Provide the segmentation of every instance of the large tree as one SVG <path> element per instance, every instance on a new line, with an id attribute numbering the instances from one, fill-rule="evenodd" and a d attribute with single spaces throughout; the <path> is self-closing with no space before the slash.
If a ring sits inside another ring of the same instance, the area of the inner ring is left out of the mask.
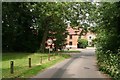
<path id="1" fill-rule="evenodd" d="M 109 74 L 110 74 L 110 75 L 114 80 L 118 80 L 120 77 L 120 69 L 119 71 L 120 67 L 119 65 L 120 61 L 120 50 L 119 52 L 120 46 L 120 26 L 119 28 L 120 22 L 119 24 L 120 20 L 120 2 L 116 2 L 114 3 L 100 3 L 100 7 L 98 8 L 98 12 L 101 14 L 97 17 L 99 18 L 95 18 L 97 22 L 98 26 L 97 24 L 97 47 L 96 51 L 97 55 L 98 64 L 100 68 L 100 70 L 101 70 Z"/>
<path id="2" fill-rule="evenodd" d="M 2 48 L 3 46 L 3 51 L 26 51 L 30 52 L 33 51 L 31 52 L 35 51 L 36 47 L 35 45 L 37 45 L 36 41 L 36 37 L 32 30 L 31 31 L 30 27 L 33 26 L 33 19 L 34 19 L 32 15 L 34 14 L 30 11 L 30 7 L 28 7 L 32 4 L 30 3 L 19 3 L 11 2 L 9 3 L 2 3 L 2 27 L 3 25 L 2 29 L 3 27 L 2 36 L 3 41 Z M 33 46 L 35 47 L 30 47 Z"/>
<path id="3" fill-rule="evenodd" d="M 100 48 L 104 50 L 106 52 L 107 50 L 111 50 L 113 53 L 117 53 L 117 52 L 120 47 L 120 40 L 119 42 L 120 36 L 119 38 L 120 32 L 120 28 L 119 26 L 120 22 L 119 24 L 120 18 L 119 20 L 120 16 L 119 14 L 120 12 L 119 2 L 115 3 L 102 3 L 100 8 L 98 9 L 101 15 L 98 17 L 100 17 L 98 21 L 98 28 L 97 26 L 98 30 L 97 29 L 98 33 L 97 31 L 98 35 L 98 43 L 97 41 L 98 45 L 98 48 Z M 115 41 L 116 43 L 116 44 L 114 43 Z"/>
<path id="4" fill-rule="evenodd" d="M 3 31 L 2 38 L 3 36 L 3 51 L 28 51 L 32 52 L 39 48 L 40 46 L 40 51 L 43 52 L 44 52 L 45 46 L 45 42 L 51 33 L 48 32 L 54 32 L 56 33 L 56 35 L 52 36 L 58 40 L 60 39 L 60 36 L 62 36 L 62 39 L 61 41 L 56 43 L 56 47 L 57 46 L 61 44 L 64 44 L 65 38 L 65 36 L 63 36 L 62 35 L 66 32 L 66 27 L 64 21 L 64 19 L 65 3 L 51 3 L 47 2 L 33 3 L 15 3 L 11 2 L 13 3 L 3 3 L 3 13 L 2 17 Z M 59 36 L 59 37 L 57 36 L 57 33 L 58 34 L 59 34 Z"/>
<path id="5" fill-rule="evenodd" d="M 45 43 L 46 41 L 49 37 L 56 38 L 57 42 L 60 38 L 61 35 L 63 39 L 61 42 L 58 42 L 54 45 L 58 46 L 60 44 L 64 44 L 65 38 L 66 37 L 62 36 L 64 32 L 65 34 L 66 30 L 66 26 L 64 22 L 64 18 L 65 14 L 64 16 L 65 6 L 67 4 L 63 3 L 47 2 L 46 3 L 42 2 L 40 3 L 36 3 L 33 8 L 34 9 L 33 13 L 34 12 L 36 16 L 35 15 L 36 19 L 36 25 L 38 25 L 38 32 L 39 30 L 38 34 L 41 35 L 40 47 L 40 51 L 43 52 L 44 52 L 45 48 Z M 59 34 L 59 37 L 56 35 Z M 55 33 L 54 35 L 52 34 Z"/>

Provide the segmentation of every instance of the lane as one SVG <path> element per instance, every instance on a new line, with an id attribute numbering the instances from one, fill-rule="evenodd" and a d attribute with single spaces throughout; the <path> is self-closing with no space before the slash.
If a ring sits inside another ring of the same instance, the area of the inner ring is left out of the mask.
<path id="1" fill-rule="evenodd" d="M 34 78 L 106 78 L 104 75 L 99 72 L 96 66 L 96 60 L 95 53 L 95 49 L 91 48 L 87 48 L 87 49 L 81 51 L 81 53 L 78 53 L 74 54 L 76 53 L 71 54 L 72 56 L 72 58 L 68 59 L 67 59 L 64 61 L 57 64 L 53 66 L 48 69 L 47 69 L 44 71 L 35 76 Z"/>

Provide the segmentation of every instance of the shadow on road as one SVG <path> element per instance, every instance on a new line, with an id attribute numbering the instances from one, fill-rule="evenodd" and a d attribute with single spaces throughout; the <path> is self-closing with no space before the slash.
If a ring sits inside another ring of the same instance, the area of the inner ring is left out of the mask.
<path id="1" fill-rule="evenodd" d="M 70 60 L 63 66 L 57 70 L 51 78 L 61 78 L 65 72 L 65 71 L 69 70 L 66 68 L 71 65 L 69 64 L 72 64 L 74 60 L 75 61 L 77 59 L 82 58 L 80 59 L 84 58 L 82 59 L 88 59 L 88 58 L 84 56 L 95 56 L 95 54 L 93 50 L 89 49 L 85 50 L 84 52 L 84 50 L 80 52 L 82 53 L 77 54 L 79 53 L 75 54 L 77 53 L 71 53 L 70 55 L 72 56 L 71 60 Z M 67 77 L 71 77 L 75 75 L 76 74 L 66 74 Z M 85 67 L 83 68 L 85 69 L 89 69 L 91 68 Z"/>
<path id="2" fill-rule="evenodd" d="M 51 77 L 54 78 L 58 78 L 62 77 L 62 76 L 66 70 L 69 65 L 73 63 L 72 62 L 76 59 L 81 57 L 73 57 L 75 58 L 71 58 L 71 60 L 70 60 L 63 66 L 59 69 L 58 69 L 56 73 L 55 71 L 55 74 Z M 67 75 L 67 76 L 71 76 L 75 74 L 69 74 L 71 75 Z"/>

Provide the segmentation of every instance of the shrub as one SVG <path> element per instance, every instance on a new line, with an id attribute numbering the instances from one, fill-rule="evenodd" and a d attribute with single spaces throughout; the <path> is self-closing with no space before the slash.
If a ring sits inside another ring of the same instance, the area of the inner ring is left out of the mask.
<path id="1" fill-rule="evenodd" d="M 78 42 L 78 46 L 81 48 L 86 48 L 88 44 L 88 41 L 85 39 L 79 39 Z"/>
<path id="2" fill-rule="evenodd" d="M 105 52 L 101 50 L 98 50 L 96 51 L 97 55 L 98 65 L 100 70 L 110 75 L 113 79 L 113 80 L 117 80 L 120 79 L 120 75 L 119 64 L 119 56 L 120 52 L 116 53 L 118 54 L 113 54 L 109 49 L 105 54 Z"/>

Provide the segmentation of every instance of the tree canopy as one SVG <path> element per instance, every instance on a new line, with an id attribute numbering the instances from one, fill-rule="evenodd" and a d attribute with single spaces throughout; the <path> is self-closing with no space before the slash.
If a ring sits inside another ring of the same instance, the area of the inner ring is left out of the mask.
<path id="1" fill-rule="evenodd" d="M 35 2 L 22 2 L 18 3 L 14 2 L 4 3 L 6 2 L 2 3 L 3 7 L 2 9 L 3 11 L 2 19 L 3 29 L 3 35 L 2 33 L 3 39 L 3 51 L 26 51 L 33 52 L 37 50 L 38 49 L 40 49 L 40 51 L 44 52 L 45 46 L 45 42 L 48 37 L 56 38 L 55 44 L 56 48 L 59 48 L 65 45 L 65 39 L 67 34 L 66 30 L 67 26 L 66 27 L 66 22 L 70 20 L 72 22 L 71 25 L 76 26 L 78 26 L 81 21 L 85 26 L 85 28 L 88 27 L 88 24 L 87 24 L 85 19 L 87 18 L 88 19 L 90 13 L 89 13 L 87 9 L 92 9 L 89 7 L 91 4 L 91 8 L 92 6 L 91 3 L 72 3 L 68 2 L 64 3 L 46 2 L 35 3 Z"/>
<path id="2" fill-rule="evenodd" d="M 98 35 L 102 35 L 97 37 L 99 42 L 98 43 L 100 45 L 102 45 L 103 48 L 107 50 L 109 49 L 112 50 L 117 50 L 119 47 L 120 42 L 118 41 L 119 37 L 119 26 L 118 28 L 119 22 L 119 7 L 118 3 L 99 3 L 83 2 L 85 3 L 77 2 L 71 2 L 73 3 L 67 2 L 57 2 L 59 3 L 53 2 L 42 2 L 38 3 L 32 2 L 19 2 L 21 3 L 11 2 L 7 3 L 3 2 L 2 5 L 3 5 L 2 10 L 2 15 L 3 35 L 2 33 L 3 41 L 3 51 L 33 51 L 33 52 L 39 49 L 43 52 L 44 52 L 45 46 L 45 42 L 47 38 L 51 37 L 56 39 L 55 43 L 56 47 L 60 47 L 60 45 L 62 45 L 61 48 L 64 45 L 66 36 L 67 34 L 66 30 L 67 26 L 67 21 L 69 21 L 71 22 L 71 26 L 75 26 L 82 27 L 85 33 L 86 32 L 87 32 L 88 27 L 92 27 L 89 29 L 94 32 L 98 31 Z M 117 44 L 112 44 L 113 40 L 117 42 Z M 109 46 L 109 47 L 105 45 L 104 47 L 103 44 L 111 44 Z M 104 34 L 105 38 L 106 39 L 102 38 Z M 102 42 L 103 43 L 99 43 L 100 42 Z M 115 46 L 114 47 L 114 48 L 111 47 Z M 64 37 L 63 35 L 64 33 Z M 112 37 L 111 35 L 112 33 Z M 107 39 L 106 37 L 107 35 Z"/>

